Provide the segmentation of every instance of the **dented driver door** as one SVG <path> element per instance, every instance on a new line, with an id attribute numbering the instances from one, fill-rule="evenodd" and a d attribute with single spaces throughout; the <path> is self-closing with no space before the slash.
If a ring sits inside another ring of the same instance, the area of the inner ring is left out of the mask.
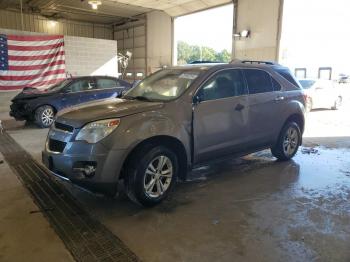
<path id="1" fill-rule="evenodd" d="M 194 157 L 195 164 L 236 152 L 241 151 L 244 147 L 249 138 L 248 133 L 249 129 L 248 108 L 248 99 L 246 85 L 240 69 L 229 69 L 220 71 L 204 84 L 196 95 L 193 110 Z"/>

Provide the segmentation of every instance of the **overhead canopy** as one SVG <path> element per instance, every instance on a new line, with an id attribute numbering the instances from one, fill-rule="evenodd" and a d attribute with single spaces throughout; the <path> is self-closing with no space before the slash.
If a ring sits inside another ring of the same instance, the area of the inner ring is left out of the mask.
<path id="1" fill-rule="evenodd" d="M 230 0 L 101 0 L 102 3 L 97 10 L 93 10 L 87 0 L 22 0 L 23 4 L 23 11 L 27 13 L 36 13 L 52 19 L 62 19 L 60 18 L 99 23 L 108 24 L 121 22 L 145 13 L 155 10 L 161 10 L 172 16 L 179 16 L 228 3 L 230 3 Z M 0 0 L 0 9 L 15 10 L 20 10 L 20 0 Z"/>

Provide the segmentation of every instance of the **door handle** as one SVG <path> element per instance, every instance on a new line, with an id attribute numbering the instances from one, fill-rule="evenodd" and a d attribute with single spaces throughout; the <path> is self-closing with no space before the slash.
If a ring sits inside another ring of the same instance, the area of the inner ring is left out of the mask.
<path id="1" fill-rule="evenodd" d="M 282 101 L 286 98 L 283 96 L 279 96 L 275 98 L 274 101 Z"/>
<path id="2" fill-rule="evenodd" d="M 241 104 L 237 104 L 235 108 L 236 111 L 239 111 L 243 110 L 245 106 Z"/>

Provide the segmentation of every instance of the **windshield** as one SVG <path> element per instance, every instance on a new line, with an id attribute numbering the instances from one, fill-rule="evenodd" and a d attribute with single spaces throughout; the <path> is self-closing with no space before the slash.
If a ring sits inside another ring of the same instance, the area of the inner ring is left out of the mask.
<path id="1" fill-rule="evenodd" d="M 128 99 L 139 99 L 153 101 L 168 101 L 179 97 L 191 84 L 200 74 L 200 70 L 170 69 L 164 69 L 154 74 L 140 82 L 139 84 L 126 93 L 123 98 Z"/>
<path id="2" fill-rule="evenodd" d="M 315 84 L 316 81 L 312 80 L 299 80 L 300 83 L 304 89 L 307 89 L 311 87 Z"/>
<path id="3" fill-rule="evenodd" d="M 49 91 L 57 91 L 64 87 L 65 86 L 70 82 L 72 81 L 69 79 L 65 79 L 67 80 L 64 80 L 52 86 L 47 89 Z"/>

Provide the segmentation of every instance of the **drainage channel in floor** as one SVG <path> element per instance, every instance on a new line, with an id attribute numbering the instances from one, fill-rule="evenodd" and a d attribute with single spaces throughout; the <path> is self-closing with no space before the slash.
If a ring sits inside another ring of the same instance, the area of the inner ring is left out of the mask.
<path id="1" fill-rule="evenodd" d="M 61 184 L 51 177 L 46 170 L 39 164 L 23 149 L 18 145 L 14 139 L 5 132 L 0 135 L 0 151 L 11 168 L 16 174 L 31 194 L 35 202 L 38 206 L 72 255 L 76 261 L 139 261 L 135 254 L 116 236 L 97 220 L 91 217 L 83 207 L 78 202 Z"/>

